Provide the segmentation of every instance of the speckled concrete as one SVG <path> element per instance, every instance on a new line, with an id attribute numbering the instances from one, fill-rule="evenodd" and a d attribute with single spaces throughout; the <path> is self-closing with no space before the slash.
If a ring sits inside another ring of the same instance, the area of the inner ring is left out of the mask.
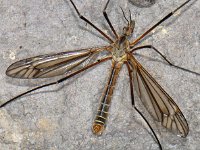
<path id="1" fill-rule="evenodd" d="M 129 86 L 129 80 L 126 68 L 122 70 L 114 93 L 113 100 L 107 127 L 103 135 L 99 137 L 94 136 L 91 131 L 91 125 L 97 109 L 99 99 L 107 78 L 107 72 L 110 67 L 110 62 L 98 66 L 59 85 L 48 87 L 26 96 L 0 109 L 0 150 L 71 150 L 75 149 L 84 150 L 100 149 L 127 150 L 142 150 L 146 149 L 157 150 L 158 146 L 153 139 L 150 131 L 144 122 L 131 106 Z M 41 54 L 64 51 L 107 44 L 97 32 L 78 18 L 74 10 L 68 0 L 56 0 L 52 1 L 48 0 L 33 1 L 17 0 L 0 0 L 0 66 L 1 70 L 0 77 L 0 103 L 4 102 L 18 94 L 37 85 L 47 82 L 54 81 L 60 77 L 47 80 L 22 80 L 9 78 L 5 74 L 6 68 L 12 63 L 21 59 Z M 174 99 L 180 107 L 188 121 L 190 128 L 189 135 L 185 138 L 181 138 L 165 130 L 152 119 L 141 105 L 140 100 L 136 97 L 136 103 L 146 115 L 149 121 L 154 128 L 165 150 L 198 150 L 200 146 L 200 76 L 182 71 L 166 65 L 162 60 L 155 52 L 148 50 L 142 50 L 137 58 L 153 76 L 166 90 Z M 192 1 L 173 17 L 161 25 L 140 44 L 152 44 L 168 57 L 175 64 L 200 73 L 200 0 L 190 0 Z M 139 35 L 165 15 L 181 4 L 184 0 L 175 0 L 171 1 L 161 0 L 157 1 L 154 5 L 149 8 L 138 8 L 126 0 L 111 0 L 108 10 L 108 14 L 112 21 L 117 31 L 121 31 L 125 23 L 119 5 L 125 10 L 130 9 L 136 21 L 135 33 L 133 38 Z M 102 15 L 102 10 L 106 1 L 90 0 L 74 0 L 81 12 L 106 31 L 105 25 L 105 21 Z"/>

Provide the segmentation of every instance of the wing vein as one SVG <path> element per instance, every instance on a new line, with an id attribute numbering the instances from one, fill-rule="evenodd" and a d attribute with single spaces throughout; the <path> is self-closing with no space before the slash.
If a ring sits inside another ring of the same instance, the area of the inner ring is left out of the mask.
<path id="1" fill-rule="evenodd" d="M 144 74 L 143 76 L 146 80 L 146 82 L 148 82 L 157 94 L 158 95 L 160 99 L 163 103 L 164 104 L 166 109 L 167 109 L 169 115 L 169 113 L 170 112 L 167 106 L 165 101 L 162 99 L 161 94 L 162 93 L 159 93 L 149 80 L 147 77 L 146 78 Z M 145 74 L 151 79 L 151 82 L 152 80 L 154 84 L 159 85 L 157 84 L 156 84 L 155 80 L 154 80 L 151 78 L 150 78 L 149 74 Z M 171 105 L 172 109 L 173 109 L 172 105 L 169 103 Z M 168 96 L 167 98 L 169 98 Z M 142 69 L 143 71 L 143 68 Z M 160 89 L 160 88 L 159 87 L 159 89 Z M 166 96 L 166 95 L 165 94 L 165 96 Z M 159 107 L 159 104 L 158 105 Z"/>
<path id="2" fill-rule="evenodd" d="M 140 76 L 142 82 L 146 90 L 149 95 L 149 97 L 148 95 L 150 102 L 151 100 L 152 105 L 154 108 L 154 110 L 158 118 L 159 121 L 161 119 L 162 120 L 161 110 L 155 98 L 155 97 L 149 87 L 144 79 L 144 78 L 139 69 L 138 68 L 138 72 L 137 72 Z M 157 110 L 158 109 L 160 113 L 160 117 Z"/>

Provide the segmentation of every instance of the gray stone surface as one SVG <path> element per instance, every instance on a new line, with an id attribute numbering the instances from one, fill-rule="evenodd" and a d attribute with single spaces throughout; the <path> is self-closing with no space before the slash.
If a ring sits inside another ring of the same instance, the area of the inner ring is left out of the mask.
<path id="1" fill-rule="evenodd" d="M 110 62 L 98 66 L 59 85 L 48 87 L 40 90 L 34 93 L 23 97 L 5 107 L 0 109 L 0 149 L 3 150 L 68 150 L 78 149 L 83 150 L 111 149 L 120 150 L 124 149 L 131 150 L 135 149 L 140 150 L 147 149 L 155 150 L 159 147 L 153 139 L 150 131 L 144 122 L 131 106 L 128 75 L 125 66 L 122 70 L 114 93 L 113 100 L 107 127 L 103 135 L 99 137 L 94 136 L 91 131 L 92 122 L 97 109 L 99 99 L 107 78 L 107 72 L 110 67 Z M 18 94 L 37 85 L 59 79 L 59 77 L 47 80 L 22 80 L 9 78 L 5 74 L 6 68 L 12 63 L 18 60 L 36 55 L 70 50 L 107 44 L 96 31 L 79 19 L 71 5 L 67 0 L 46 1 L 46 0 L 35 1 L 15 0 L 0 0 L 0 66 L 1 70 L 0 77 L 0 103 L 4 102 Z M 137 58 L 145 67 L 174 99 L 180 107 L 188 121 L 190 128 L 189 135 L 185 138 L 181 138 L 167 131 L 158 124 L 146 113 L 148 119 L 154 128 L 165 150 L 171 149 L 184 150 L 197 150 L 200 146 L 200 78 L 199 76 L 176 69 L 165 64 L 157 54 L 149 50 L 142 50 Z M 200 0 L 193 0 L 187 5 L 180 12 L 160 26 L 140 44 L 152 44 L 168 57 L 175 64 L 200 73 Z M 117 31 L 121 30 L 125 23 L 119 5 L 126 11 L 130 9 L 136 21 L 135 33 L 132 38 L 135 38 L 169 12 L 181 4 L 185 0 L 177 0 L 173 1 L 159 0 L 151 8 L 139 8 L 133 5 L 126 0 L 112 0 L 108 8 L 108 13 Z M 81 12 L 99 26 L 104 28 L 106 23 L 102 15 L 102 10 L 106 1 L 90 0 L 74 0 Z M 140 104 L 140 100 L 136 98 L 136 102 L 144 113 L 145 109 Z"/>
<path id="2" fill-rule="evenodd" d="M 149 7 L 153 5 L 154 3 L 155 5 L 155 0 L 129 0 L 131 3 L 139 7 Z"/>

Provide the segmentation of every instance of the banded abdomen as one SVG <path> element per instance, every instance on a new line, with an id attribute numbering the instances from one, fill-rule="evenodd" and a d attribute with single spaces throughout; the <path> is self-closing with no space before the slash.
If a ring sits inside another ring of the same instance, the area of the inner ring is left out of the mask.
<path id="1" fill-rule="evenodd" d="M 112 95 L 113 95 L 113 92 L 118 76 L 121 69 L 122 63 L 120 62 L 114 62 L 113 60 L 112 65 L 112 67 L 110 73 L 108 82 L 106 86 L 102 95 L 101 100 L 98 111 L 93 124 L 92 130 L 94 134 L 101 135 L 103 131 L 104 130 L 106 125 L 106 121 L 108 117 L 108 112 L 110 107 Z"/>

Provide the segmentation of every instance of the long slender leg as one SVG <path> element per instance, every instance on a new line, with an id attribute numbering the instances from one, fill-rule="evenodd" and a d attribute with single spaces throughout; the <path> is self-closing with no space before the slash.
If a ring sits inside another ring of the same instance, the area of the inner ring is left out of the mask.
<path id="1" fill-rule="evenodd" d="M 101 30 L 95 25 L 90 21 L 88 19 L 81 15 L 76 6 L 72 0 L 70 0 L 70 1 L 74 7 L 77 13 L 80 18 L 81 19 L 88 23 L 89 24 L 94 28 L 102 35 L 106 38 L 109 39 L 107 40 L 111 42 L 109 43 L 113 43 L 113 40 L 105 33 Z"/>
<path id="2" fill-rule="evenodd" d="M 29 90 L 19 95 L 18 95 L 4 103 L 0 105 L 0 109 L 1 108 L 14 101 L 18 98 L 22 96 L 37 90 L 43 88 L 43 87 L 47 87 L 51 85 L 58 84 L 78 74 L 92 67 L 105 61 L 111 59 L 111 57 L 108 57 L 104 58 L 100 60 L 85 67 L 70 74 L 65 77 L 58 80 L 54 82 L 49 83 L 44 85 L 39 86 Z"/>
<path id="3" fill-rule="evenodd" d="M 188 0 L 185 2 L 173 11 L 168 14 L 164 17 L 158 22 L 150 28 L 135 40 L 129 45 L 133 46 L 137 44 L 137 43 L 149 33 L 159 25 L 169 18 L 176 12 L 190 1 L 191 0 Z"/>
<path id="4" fill-rule="evenodd" d="M 107 7 L 110 1 L 111 0 L 108 0 L 104 8 L 103 13 L 104 16 L 112 31 L 116 37 L 117 39 L 119 37 L 114 28 L 108 17 L 106 10 Z"/>
<path id="5" fill-rule="evenodd" d="M 153 50 L 159 54 L 169 65 L 177 68 L 191 73 L 195 74 L 200 76 L 200 73 L 195 72 L 185 68 L 175 65 L 168 60 L 160 51 L 153 46 L 151 45 L 146 45 L 138 47 L 132 49 L 130 52 L 135 52 L 133 51 L 139 50 L 145 48 L 149 48 Z"/>
<path id="6" fill-rule="evenodd" d="M 140 115 L 146 123 L 150 129 L 154 136 L 158 144 L 160 149 L 162 150 L 162 147 L 160 142 L 156 134 L 150 124 L 144 116 L 135 105 L 134 97 L 133 86 L 133 82 L 132 71 L 130 66 L 128 62 L 126 62 L 126 65 L 128 69 L 130 81 L 130 85 L 131 95 L 132 105 L 134 108 Z"/>

